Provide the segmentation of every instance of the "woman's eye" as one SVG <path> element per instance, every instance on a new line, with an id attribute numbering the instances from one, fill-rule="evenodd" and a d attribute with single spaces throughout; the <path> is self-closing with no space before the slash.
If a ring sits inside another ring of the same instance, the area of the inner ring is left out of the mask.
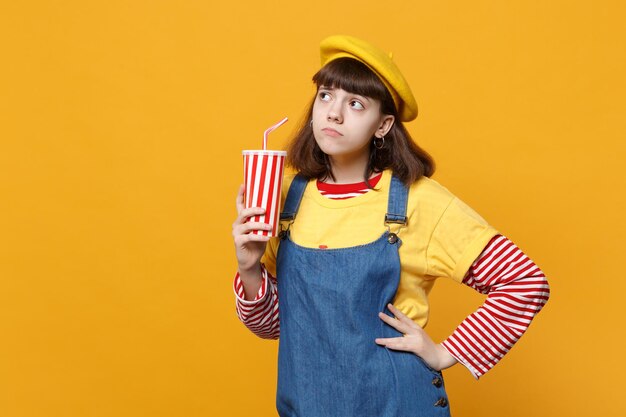
<path id="1" fill-rule="evenodd" d="M 324 101 L 328 101 L 330 99 L 330 95 L 328 93 L 324 92 L 320 92 L 319 94 L 319 98 Z"/>
<path id="2" fill-rule="evenodd" d="M 353 107 L 355 109 L 360 110 L 364 109 L 364 106 L 358 101 L 354 100 L 350 102 L 351 107 Z"/>

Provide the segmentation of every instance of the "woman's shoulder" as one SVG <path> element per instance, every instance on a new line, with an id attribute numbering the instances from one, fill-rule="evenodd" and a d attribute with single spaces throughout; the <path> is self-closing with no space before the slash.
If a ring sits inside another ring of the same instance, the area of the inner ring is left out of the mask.
<path id="1" fill-rule="evenodd" d="M 444 216 L 457 222 L 475 222 L 483 225 L 487 225 L 485 219 L 478 213 L 444 186 L 432 178 L 423 177 L 411 185 L 409 192 L 408 210 L 416 214 L 419 212 L 420 214 L 429 213 L 432 217 L 434 221 L 438 222 Z"/>
<path id="2" fill-rule="evenodd" d="M 433 203 L 449 204 L 456 196 L 444 186 L 434 179 L 424 176 L 410 185 L 409 190 L 409 199 L 419 200 L 420 201 L 424 200 Z"/>

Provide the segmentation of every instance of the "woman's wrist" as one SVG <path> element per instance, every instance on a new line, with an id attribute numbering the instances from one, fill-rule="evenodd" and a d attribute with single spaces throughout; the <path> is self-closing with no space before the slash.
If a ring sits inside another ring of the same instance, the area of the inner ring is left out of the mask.
<path id="1" fill-rule="evenodd" d="M 262 272 L 261 265 L 258 261 L 257 263 L 247 268 L 243 268 L 239 265 L 238 271 L 241 277 L 250 278 L 256 277 L 256 278 L 260 280 Z"/>
<path id="2" fill-rule="evenodd" d="M 247 300 L 253 300 L 256 296 L 261 286 L 263 279 L 263 275 L 260 262 L 250 268 L 238 268 L 239 276 L 242 284 L 244 288 L 245 298 Z"/>
<path id="3" fill-rule="evenodd" d="M 454 365 L 458 362 L 456 358 L 448 352 L 442 344 L 437 344 L 436 347 L 437 351 L 437 355 L 439 359 L 439 370 L 446 369 Z"/>

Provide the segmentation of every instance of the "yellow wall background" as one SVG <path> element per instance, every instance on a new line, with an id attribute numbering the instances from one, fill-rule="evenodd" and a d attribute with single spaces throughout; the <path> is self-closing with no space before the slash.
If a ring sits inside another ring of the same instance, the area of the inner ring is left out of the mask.
<path id="1" fill-rule="evenodd" d="M 626 88 L 625 7 L 621 1 L 418 1 L 220 2 L 189 0 L 167 1 L 22 1 L 0 5 L 0 417 L 198 416 L 274 416 L 277 342 L 256 339 L 236 319 L 230 283 L 236 266 L 230 230 L 235 215 L 234 198 L 241 179 L 241 149 L 260 147 L 263 130 L 286 115 L 292 121 L 271 135 L 270 144 L 283 146 L 313 93 L 310 78 L 318 68 L 318 43 L 327 35 L 341 33 L 362 37 L 390 51 L 412 86 L 420 107 L 420 117 L 407 126 L 417 140 L 439 163 L 435 177 L 521 247 L 541 266 L 551 280 L 552 298 L 524 338 L 501 363 L 477 383 L 461 365 L 445 372 L 454 416 L 624 416 L 624 355 L 624 189 Z M 472 289 L 442 281 L 433 292 L 433 316 L 427 330 L 438 342 L 483 301 Z"/>

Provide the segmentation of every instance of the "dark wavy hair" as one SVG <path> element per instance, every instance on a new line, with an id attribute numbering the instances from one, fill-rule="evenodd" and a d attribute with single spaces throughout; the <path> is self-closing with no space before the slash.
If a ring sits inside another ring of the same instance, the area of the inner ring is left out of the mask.
<path id="1" fill-rule="evenodd" d="M 431 156 L 415 143 L 399 118 L 392 96 L 377 75 L 361 62 L 351 58 L 340 58 L 330 62 L 320 69 L 312 78 L 318 89 L 322 86 L 329 88 L 338 88 L 381 101 L 381 113 L 395 116 L 395 122 L 385 137 L 384 145 L 381 150 L 375 147 L 373 137 L 370 145 L 369 162 L 364 175 L 365 183 L 370 186 L 368 179 L 373 173 L 389 169 L 408 186 L 423 176 L 431 177 L 435 170 L 435 163 Z M 318 179 L 333 178 L 329 157 L 317 145 L 311 125 L 313 106 L 317 95 L 317 91 L 296 134 L 287 146 L 287 163 L 308 179 Z"/>

